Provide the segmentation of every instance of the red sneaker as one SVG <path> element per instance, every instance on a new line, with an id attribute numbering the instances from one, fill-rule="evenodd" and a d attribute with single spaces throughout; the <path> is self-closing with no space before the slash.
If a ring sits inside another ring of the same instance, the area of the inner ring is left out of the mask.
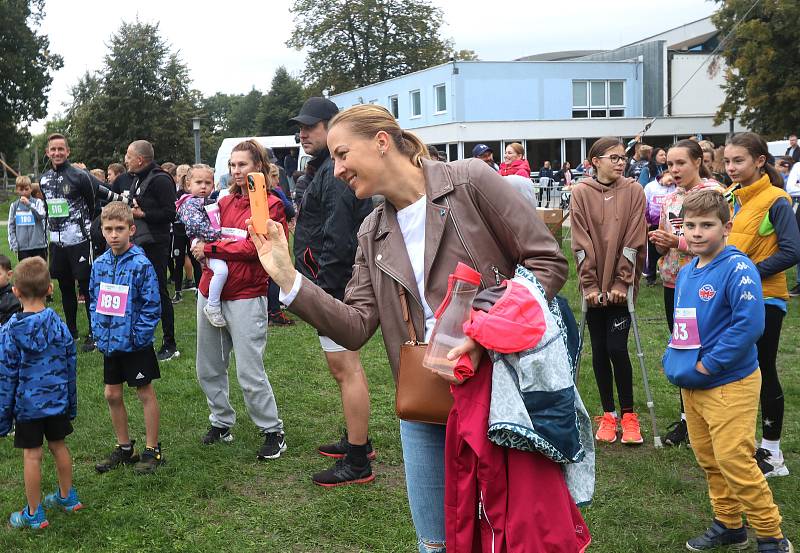
<path id="1" fill-rule="evenodd" d="M 629 445 L 637 445 L 643 443 L 640 426 L 637 413 L 624 413 L 621 422 L 622 432 L 621 443 Z"/>
<path id="2" fill-rule="evenodd" d="M 604 415 L 595 418 L 595 421 L 599 423 L 599 427 L 595 436 L 595 440 L 610 443 L 614 443 L 617 439 L 617 418 L 611 413 L 604 413 Z"/>

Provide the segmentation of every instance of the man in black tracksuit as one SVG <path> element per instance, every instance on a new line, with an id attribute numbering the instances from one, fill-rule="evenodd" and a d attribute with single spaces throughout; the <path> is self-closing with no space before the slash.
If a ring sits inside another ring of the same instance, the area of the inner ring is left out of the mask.
<path id="1" fill-rule="evenodd" d="M 299 115 L 291 120 L 299 125 L 301 145 L 314 159 L 308 163 L 316 167 L 316 172 L 303 197 L 295 229 L 294 250 L 297 270 L 335 298 L 342 300 L 346 284 L 350 280 L 357 247 L 357 232 L 362 222 L 372 209 L 372 199 L 358 200 L 345 182 L 334 177 L 334 165 L 327 147 L 327 123 L 338 111 L 337 105 L 325 98 L 311 97 L 302 107 Z M 369 458 L 375 457 L 368 439 L 369 397 L 366 379 L 358 352 L 348 351 L 323 335 L 319 337 L 329 368 L 341 391 L 347 434 L 337 443 L 320 446 L 318 451 L 325 456 L 341 458 L 333 468 L 313 475 L 312 479 L 316 484 L 328 486 L 351 483 L 365 483 L 374 479 Z"/>
<path id="2" fill-rule="evenodd" d="M 142 248 L 155 269 L 158 280 L 161 305 L 161 320 L 163 335 L 163 344 L 157 355 L 160 361 L 167 361 L 181 355 L 177 349 L 174 332 L 174 310 L 167 288 L 167 267 L 171 251 L 170 227 L 176 216 L 176 191 L 174 182 L 171 176 L 154 163 L 154 151 L 152 145 L 143 139 L 130 143 L 125 156 L 125 163 L 129 172 L 133 174 L 129 198 L 137 229 L 133 239 L 134 243 Z"/>
<path id="3" fill-rule="evenodd" d="M 87 172 L 71 165 L 68 159 L 70 152 L 66 136 L 56 133 L 47 137 L 46 155 L 50 158 L 51 167 L 41 175 L 40 186 L 44 195 L 48 213 L 48 227 L 50 234 L 49 257 L 51 278 L 58 280 L 66 323 L 74 338 L 78 338 L 77 315 L 78 301 L 75 288 L 76 280 L 81 294 L 88 299 L 92 255 L 90 233 L 92 217 L 96 199 L 111 201 L 121 199 Z M 95 345 L 90 332 L 81 348 L 85 352 L 93 351 Z M 90 324 L 89 301 L 85 305 L 88 320 Z"/>

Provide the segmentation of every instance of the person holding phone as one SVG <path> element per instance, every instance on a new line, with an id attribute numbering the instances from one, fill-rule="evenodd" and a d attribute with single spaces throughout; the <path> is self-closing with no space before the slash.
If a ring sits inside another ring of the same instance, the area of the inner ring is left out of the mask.
<path id="1" fill-rule="evenodd" d="M 622 443 L 630 445 L 643 444 L 638 417 L 634 411 L 632 369 L 628 348 L 628 337 L 632 320 L 627 305 L 627 294 L 638 292 L 639 273 L 643 270 L 646 250 L 645 195 L 639 183 L 623 176 L 627 160 L 623 144 L 617 138 L 605 137 L 597 140 L 590 149 L 588 156 L 594 169 L 594 178 L 586 178 L 573 191 L 571 203 L 572 230 L 572 248 L 575 255 L 581 295 L 588 305 L 586 320 L 591 338 L 592 362 L 604 413 L 599 418 L 599 427 L 595 437 L 599 441 L 614 443 L 617 439 L 619 417 L 614 404 L 613 384 L 616 384 L 621 413 Z M 630 253 L 634 254 L 635 264 L 629 258 Z"/>
<path id="2" fill-rule="evenodd" d="M 236 421 L 236 414 L 229 400 L 228 370 L 231 352 L 236 356 L 236 373 L 250 417 L 263 436 L 264 441 L 257 453 L 258 460 L 277 459 L 286 449 L 283 422 L 279 417 L 276 400 L 264 367 L 263 357 L 268 332 L 267 293 L 269 276 L 260 265 L 254 244 L 247 234 L 245 221 L 251 218 L 251 205 L 246 183 L 247 173 L 268 171 L 268 164 L 263 147 L 251 139 L 240 143 L 232 149 L 230 165 L 232 174 L 230 193 L 218 202 L 222 240 L 208 242 L 199 240 L 192 248 L 192 254 L 200 261 L 207 259 L 224 259 L 228 266 L 228 277 L 221 294 L 220 309 L 228 326 L 217 328 L 211 324 L 205 314 L 213 274 L 208 264 L 204 264 L 197 301 L 197 331 L 196 370 L 199 383 L 206 396 L 210 412 L 210 428 L 202 439 L 203 444 L 210 445 L 218 442 L 229 443 L 234 439 L 231 430 Z M 268 195 L 269 216 L 288 235 L 282 203 L 276 196 Z"/>

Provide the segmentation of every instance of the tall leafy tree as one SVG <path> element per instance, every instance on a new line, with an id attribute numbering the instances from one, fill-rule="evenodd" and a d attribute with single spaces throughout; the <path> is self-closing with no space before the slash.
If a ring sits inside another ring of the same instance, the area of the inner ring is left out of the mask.
<path id="1" fill-rule="evenodd" d="M 161 36 L 157 25 L 138 21 L 124 24 L 112 35 L 102 69 L 96 73 L 87 73 L 73 88 L 73 102 L 67 113 L 74 159 L 79 159 L 91 166 L 102 166 L 122 159 L 129 143 L 137 139 L 145 139 L 153 143 L 158 161 L 188 162 L 194 159 L 191 120 L 198 112 L 201 98 L 198 92 L 190 88 L 191 83 L 187 67 Z"/>
<path id="2" fill-rule="evenodd" d="M 288 46 L 308 50 L 304 77 L 311 89 L 317 91 L 325 89 L 341 92 L 402 75 L 441 63 L 448 60 L 452 44 L 438 35 L 442 22 L 442 12 L 429 0 L 331 0 L 325 3 L 314 0 L 296 0 L 291 9 L 298 32 L 287 42 Z"/>
<path id="3" fill-rule="evenodd" d="M 1 0 L 0 5 L 0 65 L 2 73 L 0 80 L 0 151 L 10 156 L 25 145 L 29 137 L 27 126 L 30 122 L 45 117 L 47 113 L 47 94 L 50 88 L 51 73 L 64 66 L 61 56 L 51 53 L 47 36 L 38 34 L 37 29 L 44 15 L 44 0 Z"/>
<path id="4" fill-rule="evenodd" d="M 800 44 L 796 34 L 800 26 L 800 11 L 796 0 L 762 0 L 754 5 L 753 0 L 718 0 L 721 5 L 712 20 L 723 37 L 732 33 L 719 53 L 727 64 L 725 89 L 726 97 L 716 116 L 717 124 L 721 123 L 731 117 L 739 116 L 744 125 L 769 137 L 779 137 L 800 130 Z"/>
<path id="5" fill-rule="evenodd" d="M 263 98 L 258 116 L 257 127 L 260 135 L 268 136 L 275 135 L 286 135 L 293 134 L 296 129 L 296 124 L 288 123 L 289 119 L 297 115 L 306 98 L 306 94 L 301 81 L 289 74 L 285 67 L 281 66 L 276 71 L 272 81 L 270 90 Z"/>

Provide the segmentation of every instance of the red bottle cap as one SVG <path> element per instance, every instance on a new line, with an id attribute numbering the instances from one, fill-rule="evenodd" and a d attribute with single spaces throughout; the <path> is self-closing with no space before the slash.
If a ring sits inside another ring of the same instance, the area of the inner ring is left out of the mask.
<path id="1" fill-rule="evenodd" d="M 471 267 L 461 262 L 459 262 L 455 271 L 452 275 L 455 279 L 469 283 L 478 286 L 481 281 L 481 273 L 475 270 Z"/>

